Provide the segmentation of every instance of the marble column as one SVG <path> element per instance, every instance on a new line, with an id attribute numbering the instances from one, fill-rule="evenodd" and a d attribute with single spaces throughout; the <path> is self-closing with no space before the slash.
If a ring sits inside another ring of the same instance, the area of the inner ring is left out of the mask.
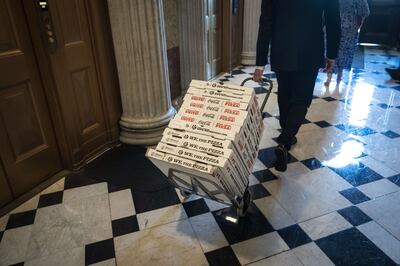
<path id="1" fill-rule="evenodd" d="M 161 138 L 163 130 L 176 112 L 171 104 L 167 57 L 166 40 L 164 26 L 163 7 L 162 0 L 108 0 L 109 12 L 121 94 L 123 112 L 120 122 L 121 129 L 120 140 L 124 143 L 138 145 L 149 145 L 156 144 Z"/>
<path id="2" fill-rule="evenodd" d="M 180 61 L 182 93 L 183 95 L 185 93 L 191 80 L 194 79 L 207 80 L 207 30 L 206 26 L 207 20 L 207 0 L 178 0 L 179 28 L 180 37 L 179 39 Z"/>
<path id="3" fill-rule="evenodd" d="M 243 42 L 242 55 L 241 53 L 242 58 L 241 63 L 244 65 L 255 65 L 256 61 L 256 46 L 258 33 L 259 23 L 259 19 L 261 12 L 261 0 L 244 0 L 244 10 L 243 33 Z"/>

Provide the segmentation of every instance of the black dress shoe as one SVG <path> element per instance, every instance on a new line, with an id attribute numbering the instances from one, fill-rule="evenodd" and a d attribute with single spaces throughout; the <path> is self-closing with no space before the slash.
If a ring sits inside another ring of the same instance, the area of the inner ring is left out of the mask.
<path id="1" fill-rule="evenodd" d="M 275 169 L 278 171 L 282 172 L 286 171 L 287 167 L 288 157 L 288 152 L 285 146 L 283 145 L 279 145 L 275 150 L 276 160 L 275 165 Z"/>
<path id="2" fill-rule="evenodd" d="M 285 145 L 285 147 L 288 151 L 292 148 L 290 147 L 294 145 L 297 143 L 297 139 L 298 138 L 294 137 L 291 142 L 290 145 Z"/>

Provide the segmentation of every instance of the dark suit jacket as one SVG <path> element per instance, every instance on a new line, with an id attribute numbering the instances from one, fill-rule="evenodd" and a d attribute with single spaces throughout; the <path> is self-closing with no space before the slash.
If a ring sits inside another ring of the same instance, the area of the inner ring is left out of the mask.
<path id="1" fill-rule="evenodd" d="M 271 44 L 271 67 L 273 71 L 290 71 L 313 70 L 317 69 L 323 66 L 324 62 L 324 41 L 323 24 L 325 24 L 327 38 L 326 45 L 327 47 L 326 56 L 331 59 L 336 59 L 340 40 L 340 14 L 338 0 L 262 0 L 261 12 L 257 45 L 257 55 L 256 62 L 257 66 L 265 66 L 268 62 L 269 45 Z"/>

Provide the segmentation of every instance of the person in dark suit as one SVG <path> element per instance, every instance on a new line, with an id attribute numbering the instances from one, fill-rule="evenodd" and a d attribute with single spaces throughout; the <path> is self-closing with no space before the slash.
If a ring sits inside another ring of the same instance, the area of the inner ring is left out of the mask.
<path id="1" fill-rule="evenodd" d="M 297 142 L 296 135 L 305 117 L 312 100 L 315 82 L 319 69 L 325 65 L 325 71 L 330 71 L 334 66 L 338 51 L 340 39 L 340 14 L 338 0 L 262 0 L 261 12 L 257 44 L 256 69 L 253 77 L 254 81 L 260 82 L 263 74 L 264 68 L 268 61 L 269 46 L 271 45 L 271 70 L 276 73 L 278 84 L 278 102 L 282 132 L 278 138 L 278 146 L 275 150 L 277 160 L 274 167 L 279 171 L 285 171 L 287 167 L 288 149 Z M 326 28 L 326 34 L 327 46 L 325 55 L 323 28 L 324 24 Z"/>

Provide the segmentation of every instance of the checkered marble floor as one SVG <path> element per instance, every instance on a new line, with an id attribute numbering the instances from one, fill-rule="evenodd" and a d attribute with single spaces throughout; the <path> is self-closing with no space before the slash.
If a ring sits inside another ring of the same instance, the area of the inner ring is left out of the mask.
<path id="1" fill-rule="evenodd" d="M 236 225 L 226 222 L 215 212 L 227 206 L 195 196 L 185 199 L 173 188 L 169 187 L 151 193 L 118 187 L 77 174 L 62 179 L 13 211 L 0 219 L 0 265 L 236 265 L 400 265 L 400 84 L 390 81 L 383 68 L 398 63 L 400 54 L 396 52 L 365 49 L 365 69 L 354 69 L 345 75 L 344 80 L 339 86 L 334 81 L 328 89 L 323 86 L 324 74 L 320 74 L 316 84 L 313 103 L 298 135 L 298 144 L 291 149 L 288 170 L 282 174 L 273 169 L 275 138 L 279 135 L 278 110 L 276 102 L 276 84 L 266 106 L 265 131 L 261 143 L 258 161 L 250 178 L 251 190 L 254 200 L 247 215 Z M 241 67 L 222 77 L 219 81 L 239 84 L 254 71 L 254 67 Z M 254 86 L 261 100 L 265 95 L 265 89 L 249 82 L 248 86 Z M 273 79 L 274 74 L 267 70 L 265 75 Z"/>

